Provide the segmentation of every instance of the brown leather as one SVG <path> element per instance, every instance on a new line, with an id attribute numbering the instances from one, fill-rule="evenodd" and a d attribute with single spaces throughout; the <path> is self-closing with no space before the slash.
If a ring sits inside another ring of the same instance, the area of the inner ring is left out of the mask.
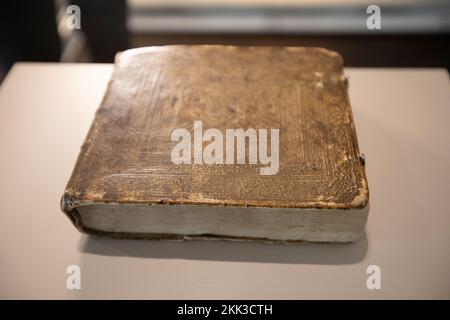
<path id="1" fill-rule="evenodd" d="M 319 48 L 283 47 L 185 46 L 165 46 L 130 50 L 117 55 L 114 72 L 107 91 L 84 143 L 63 197 L 62 209 L 71 215 L 78 204 L 89 202 L 118 203 L 225 205 L 238 206 L 341 209 L 362 208 L 368 204 L 368 189 L 363 165 L 360 160 L 355 130 L 347 92 L 347 81 L 343 74 L 343 59 L 338 53 Z M 257 169 L 261 165 L 174 165 L 169 154 L 176 143 L 171 141 L 171 132 L 177 128 L 187 128 L 192 132 L 194 119 L 203 121 L 203 128 L 217 128 L 224 131 L 228 128 L 280 128 L 280 168 L 276 175 L 268 176 L 260 175 Z"/>

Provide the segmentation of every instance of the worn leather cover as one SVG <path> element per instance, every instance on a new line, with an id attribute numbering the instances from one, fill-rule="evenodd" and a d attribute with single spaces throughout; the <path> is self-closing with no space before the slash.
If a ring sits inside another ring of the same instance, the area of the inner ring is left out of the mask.
<path id="1" fill-rule="evenodd" d="M 88 203 L 158 204 L 177 205 L 242 206 L 310 209 L 362 209 L 368 204 L 368 189 L 363 164 L 360 157 L 352 115 L 347 92 L 347 80 L 343 73 L 343 59 L 338 53 L 319 48 L 280 47 L 190 46 L 164 46 L 129 50 L 117 55 L 113 74 L 106 93 L 83 145 L 74 169 L 63 196 L 62 209 L 82 231 L 82 223 L 77 220 L 76 206 Z M 192 131 L 194 120 L 203 120 L 203 128 L 217 128 L 225 132 L 226 128 L 280 128 L 279 169 L 277 175 L 261 176 L 254 165 L 173 165 L 170 155 L 175 142 L 170 141 L 171 133 L 175 128 L 187 128 Z"/>

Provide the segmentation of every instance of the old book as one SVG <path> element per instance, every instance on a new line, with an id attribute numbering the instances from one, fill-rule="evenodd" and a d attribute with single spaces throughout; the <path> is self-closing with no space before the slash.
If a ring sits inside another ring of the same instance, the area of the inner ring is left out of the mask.
<path id="1" fill-rule="evenodd" d="M 113 74 L 106 93 L 83 145 L 62 199 L 62 208 L 79 230 L 84 232 L 121 238 L 156 239 L 216 239 L 253 240 L 284 243 L 301 241 L 346 242 L 357 240 L 364 230 L 368 214 L 368 189 L 363 162 L 360 156 L 347 90 L 347 81 L 343 73 L 343 60 L 338 53 L 319 48 L 278 47 L 188 46 L 164 46 L 129 50 L 117 55 Z"/>

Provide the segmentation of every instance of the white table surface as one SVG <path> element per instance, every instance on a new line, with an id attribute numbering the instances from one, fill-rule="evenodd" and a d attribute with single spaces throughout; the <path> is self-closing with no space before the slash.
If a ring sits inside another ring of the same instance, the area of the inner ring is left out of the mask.
<path id="1" fill-rule="evenodd" d="M 371 205 L 366 233 L 360 241 L 352 244 L 314 244 L 289 246 L 234 242 L 156 242 L 101 239 L 80 234 L 60 211 L 59 201 L 83 141 L 103 94 L 112 69 L 112 65 L 84 64 L 21 64 L 14 65 L 0 89 L 0 298 L 156 298 L 160 299 L 217 298 L 287 299 L 314 298 L 450 298 L 450 90 L 448 73 L 441 69 L 345 69 L 350 78 L 350 95 L 361 152 L 365 153 Z M 67 290 L 66 285 L 66 267 L 77 264 L 81 269 L 81 290 Z M 381 267 L 381 290 L 368 290 L 366 268 L 373 264 Z"/>

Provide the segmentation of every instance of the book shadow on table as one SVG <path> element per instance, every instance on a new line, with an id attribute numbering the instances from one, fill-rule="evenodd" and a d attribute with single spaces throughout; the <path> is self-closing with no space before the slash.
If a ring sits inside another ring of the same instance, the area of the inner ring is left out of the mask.
<path id="1" fill-rule="evenodd" d="M 212 241 L 157 241 L 135 240 L 121 240 L 101 238 L 94 236 L 82 235 L 79 242 L 79 249 L 82 253 L 86 253 L 106 256 L 129 257 L 156 259 L 175 259 L 242 262 L 254 262 L 300 264 L 312 264 L 333 265 L 352 264 L 362 261 L 368 253 L 368 238 L 365 231 L 358 241 L 350 243 L 306 243 L 285 245 L 281 244 L 268 244 L 252 242 L 243 242 L 216 240 Z"/>

